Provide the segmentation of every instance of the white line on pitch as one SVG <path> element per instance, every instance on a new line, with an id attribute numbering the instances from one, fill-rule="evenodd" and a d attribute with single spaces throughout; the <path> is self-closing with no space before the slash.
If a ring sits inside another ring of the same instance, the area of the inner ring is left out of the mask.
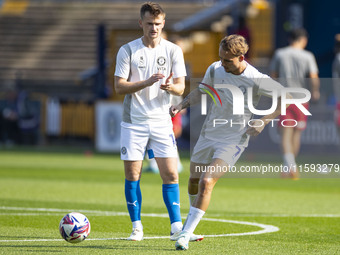
<path id="1" fill-rule="evenodd" d="M 230 223 L 235 224 L 247 225 L 254 226 L 261 228 L 261 230 L 257 231 L 248 232 L 240 233 L 220 234 L 216 235 L 207 235 L 204 237 L 221 237 L 234 236 L 255 235 L 269 233 L 279 231 L 278 227 L 270 225 L 251 222 L 220 219 L 208 218 L 203 218 L 202 220 L 214 222 Z M 78 210 L 73 210 L 62 209 L 44 208 L 32 208 L 10 207 L 6 207 L 2 206 L 0 209 L 5 210 L 18 210 L 46 212 L 62 212 L 77 211 Z M 0 242 L 32 242 L 61 241 L 62 239 L 27 239 L 23 240 L 0 240 Z M 152 213 L 150 214 L 142 214 L 142 216 L 151 217 L 159 217 L 166 218 L 169 216 L 166 214 L 158 214 Z M 112 216 L 128 216 L 128 212 L 110 212 Z M 170 237 L 168 236 L 156 236 L 152 237 L 145 237 L 145 239 L 165 239 Z M 86 239 L 91 241 L 94 240 L 120 240 L 126 238 L 110 238 L 106 239 L 100 238 L 102 239 Z M 87 213 L 93 212 L 97 213 L 102 211 L 79 210 L 78 211 L 83 212 L 89 212 Z M 104 212 L 106 216 L 108 212 Z"/>
<path id="2" fill-rule="evenodd" d="M 98 214 L 96 215 L 118 216 L 127 216 L 128 214 L 124 212 L 101 211 L 97 210 L 88 210 L 68 209 L 46 208 L 32 208 L 18 207 L 14 207 L 0 206 L 0 210 L 23 211 L 46 212 L 54 212 L 67 213 L 71 211 L 77 211 L 85 213 Z M 238 214 L 208 214 L 209 216 L 214 217 L 323 217 L 336 218 L 340 217 L 340 214 L 282 214 L 274 213 L 272 214 L 268 213 Z M 143 216 L 167 217 L 168 217 L 168 214 L 153 214 L 144 213 Z M 13 214 L 0 213 L 0 215 L 15 215 Z"/>
<path id="3" fill-rule="evenodd" d="M 318 217 L 323 218 L 321 217 L 328 218 L 339 218 L 340 216 L 340 214 L 286 214 L 272 213 L 274 214 L 267 213 L 259 214 L 261 213 L 245 214 L 239 213 L 241 214 L 209 214 L 209 216 L 216 217 L 283 217 L 281 218 L 290 217 L 296 217 L 307 218 L 312 217 L 310 218 L 316 217 Z"/>

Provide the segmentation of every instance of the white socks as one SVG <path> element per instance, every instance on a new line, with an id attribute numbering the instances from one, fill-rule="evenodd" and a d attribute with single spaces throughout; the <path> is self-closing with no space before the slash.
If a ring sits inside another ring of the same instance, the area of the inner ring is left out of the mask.
<path id="1" fill-rule="evenodd" d="M 183 226 L 182 222 L 175 222 L 171 224 L 171 233 L 173 234 L 177 232 L 182 230 Z"/>
<path id="2" fill-rule="evenodd" d="M 134 228 L 142 229 L 143 231 L 143 227 L 141 221 L 139 220 L 140 221 L 136 221 L 132 222 L 133 229 Z"/>
<path id="3" fill-rule="evenodd" d="M 206 212 L 202 210 L 191 206 L 190 209 L 183 231 L 185 231 L 191 234 L 193 233 L 198 224 L 205 213 Z"/>
<path id="4" fill-rule="evenodd" d="M 285 166 L 288 168 L 283 170 L 287 170 L 288 173 L 290 169 L 291 171 L 295 172 L 296 170 L 296 165 L 295 158 L 294 154 L 290 153 L 287 153 L 283 155 L 283 160 L 284 166 Z"/>
<path id="5" fill-rule="evenodd" d="M 171 233 L 175 233 L 182 230 L 183 227 L 182 222 L 175 222 L 171 224 Z M 143 230 L 143 226 L 141 222 L 142 221 L 136 221 L 132 222 L 132 228 L 137 228 Z"/>

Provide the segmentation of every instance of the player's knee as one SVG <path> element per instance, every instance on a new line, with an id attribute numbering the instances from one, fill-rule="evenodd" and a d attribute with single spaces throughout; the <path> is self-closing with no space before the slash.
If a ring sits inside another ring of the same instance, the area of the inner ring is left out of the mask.
<path id="1" fill-rule="evenodd" d="M 208 193 L 212 192 L 212 190 L 216 182 L 213 178 L 203 178 L 199 181 L 199 185 L 202 193 Z"/>
<path id="2" fill-rule="evenodd" d="M 125 178 L 129 181 L 138 181 L 140 178 L 140 174 L 130 173 L 128 174 L 126 174 Z"/>
<path id="3" fill-rule="evenodd" d="M 167 172 L 169 173 L 162 174 L 161 177 L 163 181 L 163 183 L 168 183 L 166 184 L 173 183 L 178 183 L 178 174 L 174 172 Z"/>

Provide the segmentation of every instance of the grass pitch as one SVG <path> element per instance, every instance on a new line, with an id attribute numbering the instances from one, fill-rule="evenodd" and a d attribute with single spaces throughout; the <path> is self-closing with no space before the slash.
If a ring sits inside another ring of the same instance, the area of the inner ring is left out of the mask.
<path id="1" fill-rule="evenodd" d="M 127 212 L 124 195 L 124 184 L 123 165 L 117 155 L 94 155 L 74 152 L 69 153 L 13 151 L 0 151 L 0 254 L 161 254 L 180 253 L 184 251 L 175 251 L 174 242 L 169 241 L 170 224 L 161 193 L 161 180 L 158 174 L 143 173 L 141 184 L 143 199 L 142 220 L 146 239 L 141 242 L 130 242 L 123 240 L 131 233 L 131 225 Z M 190 243 L 189 250 L 184 252 L 188 254 L 340 254 L 340 178 L 324 178 L 302 179 L 295 181 L 276 178 L 238 178 L 223 178 L 216 184 L 210 206 L 204 218 L 214 219 L 202 221 L 194 233 L 208 235 L 226 235 L 217 237 L 206 237 L 202 242 Z M 61 239 L 58 229 L 59 222 L 64 215 L 72 211 L 77 211 L 86 215 L 91 223 L 91 232 L 88 240 L 78 244 L 70 244 Z M 181 202 L 182 217 L 186 217 L 189 207 L 187 192 L 189 158 L 182 158 L 185 170 L 180 176 Z M 279 231 L 260 234 L 244 234 L 257 232 L 267 228 L 279 228 Z M 250 164 L 246 157 L 241 157 L 239 164 Z M 254 164 L 264 163 L 260 157 L 250 163 Z"/>

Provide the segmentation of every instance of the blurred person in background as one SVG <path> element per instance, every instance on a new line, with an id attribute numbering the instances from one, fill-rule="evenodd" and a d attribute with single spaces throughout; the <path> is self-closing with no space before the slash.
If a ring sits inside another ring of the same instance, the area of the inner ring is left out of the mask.
<path id="1" fill-rule="evenodd" d="M 5 90 L 5 100 L 1 103 L 0 126 L 1 141 L 7 146 L 11 146 L 15 144 L 30 144 L 32 145 L 38 143 L 38 132 L 40 123 L 38 110 L 33 105 L 28 93 L 24 90 L 19 89 L 18 86 L 11 86 Z"/>
<path id="2" fill-rule="evenodd" d="M 304 50 L 308 42 L 308 34 L 306 30 L 302 28 L 290 31 L 288 40 L 290 45 L 276 50 L 273 58 L 270 64 L 270 73 L 273 78 L 281 78 L 280 83 L 285 86 L 289 87 L 304 88 L 308 88 L 308 84 L 306 84 L 306 78 L 309 78 L 311 97 L 313 101 L 319 100 L 320 96 L 320 90 L 319 92 L 320 82 L 318 76 L 318 69 L 315 57 L 311 52 Z M 297 125 L 294 127 L 287 127 L 283 128 L 279 125 L 281 137 L 281 147 L 283 155 L 283 164 L 290 169 L 290 173 L 283 173 L 281 177 L 289 177 L 293 179 L 298 179 L 298 173 L 296 167 L 296 158 L 300 150 L 301 133 L 306 129 L 307 121 L 307 116 L 302 113 L 295 105 L 292 105 L 287 108 L 287 114 L 280 116 L 279 124 L 285 120 L 292 119 L 296 120 Z M 293 121 L 286 121 L 287 125 L 292 126 L 294 125 Z M 299 98 L 298 94 L 291 93 L 294 98 Z M 304 106 L 307 110 L 309 106 L 307 102 Z"/>
<path id="3" fill-rule="evenodd" d="M 340 34 L 336 34 L 335 37 L 335 45 L 334 49 L 335 53 L 335 57 L 333 61 L 332 69 L 333 87 L 334 92 L 336 100 L 335 120 L 336 125 L 338 130 L 339 135 L 340 133 Z"/>
<path id="4" fill-rule="evenodd" d="M 11 87 L 6 89 L 5 90 L 5 98 L 2 108 L 1 106 L 0 122 L 1 142 L 3 142 L 6 146 L 10 146 L 19 143 L 19 128 L 18 124 L 19 120 L 18 103 L 18 92 L 15 88 Z"/>

